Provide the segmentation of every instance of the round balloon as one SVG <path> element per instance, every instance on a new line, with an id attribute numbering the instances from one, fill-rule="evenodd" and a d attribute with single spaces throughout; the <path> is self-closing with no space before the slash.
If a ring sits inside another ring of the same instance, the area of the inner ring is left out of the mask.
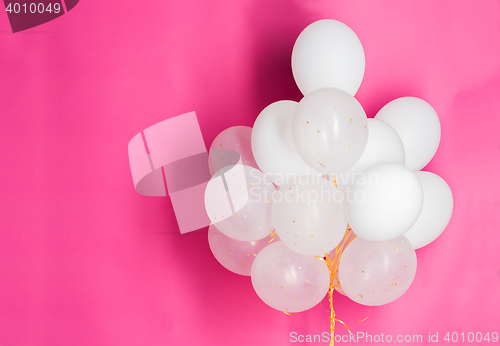
<path id="1" fill-rule="evenodd" d="M 213 174 L 222 168 L 237 163 L 241 157 L 240 163 L 254 168 L 258 168 L 253 155 L 251 145 L 252 128 L 247 126 L 233 126 L 235 127 L 230 127 L 221 132 L 213 141 L 209 153 L 209 162 L 212 174 Z"/>
<path id="2" fill-rule="evenodd" d="M 251 276 L 252 284 L 258 296 L 268 305 L 275 309 L 285 312 L 293 313 L 307 310 L 318 304 L 325 296 L 329 288 L 330 278 L 328 267 L 324 261 L 315 257 L 302 255 L 290 249 L 282 242 L 274 242 L 260 251 L 255 259 L 251 271 Z"/>
<path id="3" fill-rule="evenodd" d="M 238 241 L 228 237 L 216 229 L 215 225 L 210 225 L 208 232 L 208 240 L 210 248 L 214 256 L 220 264 L 230 271 L 237 274 L 248 276 L 251 274 L 251 267 L 256 256 L 264 247 L 268 246 L 272 237 L 266 237 L 260 240 L 254 241 Z M 273 240 L 275 241 L 279 241 L 279 237 Z"/>
<path id="4" fill-rule="evenodd" d="M 413 170 L 419 170 L 428 164 L 435 154 L 439 145 L 441 134 L 441 126 L 436 111 L 424 100 L 414 97 L 402 97 L 390 102 L 381 109 L 374 118 L 384 121 L 393 127 L 397 132 L 401 138 L 405 149 L 406 166 Z"/>
<path id="5" fill-rule="evenodd" d="M 353 186 L 352 190 L 348 191 L 346 201 L 347 219 L 353 231 L 358 237 L 371 241 L 385 241 L 399 237 L 409 230 L 416 221 L 422 209 L 423 199 L 423 193 L 421 184 L 414 172 L 402 165 L 391 163 L 381 163 L 364 170 Z"/>
<path id="6" fill-rule="evenodd" d="M 447 183 L 440 177 L 433 173 L 421 171 L 415 173 L 419 179 L 423 189 L 423 205 L 421 213 L 419 217 L 415 223 L 404 235 L 411 243 L 415 249 L 421 248 L 435 240 L 444 230 L 450 221 L 453 209 L 453 198 L 451 190 Z"/>
<path id="7" fill-rule="evenodd" d="M 274 185 L 264 177 L 263 173 L 251 167 L 239 164 L 221 169 L 208 183 L 205 192 L 205 207 L 211 223 L 216 225 L 217 229 L 228 237 L 241 241 L 249 241 L 262 239 L 270 234 L 274 229 L 272 221 L 272 195 L 275 190 Z"/>
<path id="8" fill-rule="evenodd" d="M 291 123 L 292 117 L 298 103 L 293 101 L 279 101 L 269 105 L 260 113 L 255 122 L 253 127 L 251 141 L 253 154 L 259 167 L 266 176 L 274 183 L 280 187 L 290 180 L 295 182 L 301 175 L 320 174 L 305 163 L 298 153 L 293 142 L 291 131 Z"/>
<path id="9" fill-rule="evenodd" d="M 342 289 L 349 298 L 358 303 L 365 305 L 374 306 L 386 304 L 395 300 L 405 293 L 410 286 L 416 274 L 417 262 L 415 251 L 410 242 L 402 236 L 392 240 L 380 242 L 372 242 L 359 238 L 354 239 L 345 249 L 339 262 L 339 279 Z"/>
<path id="10" fill-rule="evenodd" d="M 344 207 L 344 194 L 330 182 L 322 178 L 310 179 L 302 184 L 282 186 L 275 194 L 272 213 L 275 229 L 281 240 L 291 249 L 302 254 L 312 256 L 323 256 L 333 250 L 344 237 L 347 226 Z"/>
<path id="11" fill-rule="evenodd" d="M 327 88 L 314 91 L 308 94 L 299 102 L 292 119 L 292 135 L 296 147 L 299 154 L 306 163 L 317 171 L 324 173 L 340 173 L 352 167 L 359 159 L 365 149 L 368 137 L 367 118 L 363 108 L 355 98 L 346 92 L 339 89 Z"/>
<path id="12" fill-rule="evenodd" d="M 368 139 L 366 147 L 359 160 L 348 170 L 336 176 L 336 182 L 341 190 L 352 187 L 359 173 L 376 164 L 390 162 L 405 165 L 405 156 L 404 147 L 400 137 L 392 127 L 386 123 L 380 120 L 368 118 Z"/>
<path id="13" fill-rule="evenodd" d="M 306 27 L 297 38 L 292 51 L 292 72 L 298 87 L 304 95 L 321 88 L 330 87 L 341 89 L 354 96 L 361 84 L 365 69 L 365 55 L 360 41 L 354 32 L 346 25 L 338 21 L 330 19 L 323 19 L 315 22 Z"/>

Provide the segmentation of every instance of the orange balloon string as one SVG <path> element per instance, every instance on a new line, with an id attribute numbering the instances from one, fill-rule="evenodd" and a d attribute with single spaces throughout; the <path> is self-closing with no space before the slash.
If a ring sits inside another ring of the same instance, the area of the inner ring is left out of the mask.
<path id="1" fill-rule="evenodd" d="M 270 234 L 269 236 L 272 237 L 269 241 L 270 244 L 275 238 L 276 238 L 277 234 L 275 230 L 273 230 Z"/>
<path id="2" fill-rule="evenodd" d="M 369 311 L 367 316 L 363 319 L 357 322 L 362 322 L 368 319 L 369 316 L 371 312 L 371 310 L 369 307 Z"/>
<path id="3" fill-rule="evenodd" d="M 330 307 L 330 346 L 334 346 L 335 341 L 334 334 L 337 327 L 335 322 L 341 323 L 352 336 L 352 333 L 346 323 L 341 320 L 336 318 L 333 302 L 333 294 L 335 289 L 341 289 L 340 283 L 335 286 L 335 278 L 338 274 L 338 268 L 341 256 L 344 250 L 356 237 L 355 234 L 351 239 L 352 231 L 349 225 L 348 225 L 342 242 L 332 251 L 334 254 L 333 259 L 329 254 L 325 254 L 324 258 L 315 255 L 315 257 L 326 262 L 330 273 L 330 283 L 328 292 Z M 274 231 L 269 235 L 273 237 L 269 242 L 270 243 L 276 238 L 276 232 Z M 368 315 L 362 320 L 357 322 L 364 322 L 369 316 L 371 311 L 370 308 Z M 282 311 L 287 315 L 296 315 L 294 314 Z"/>
<path id="4" fill-rule="evenodd" d="M 323 311 L 327 312 L 330 311 L 326 309 L 323 305 L 323 299 L 320 303 L 320 306 Z"/>
<path id="5" fill-rule="evenodd" d="M 329 299 L 330 305 L 330 346 L 334 346 L 334 332 L 336 327 L 335 323 L 338 322 L 345 326 L 349 333 L 352 334 L 352 333 L 348 327 L 344 322 L 340 320 L 335 317 L 335 311 L 333 305 L 333 293 L 336 288 L 340 288 L 340 286 L 335 284 L 335 277 L 338 273 L 338 267 L 342 253 L 343 253 L 344 247 L 348 246 L 353 239 L 357 236 L 355 236 L 348 241 L 348 240 L 352 234 L 352 230 L 348 224 L 345 235 L 342 241 L 334 250 L 334 257 L 332 258 L 329 253 L 325 255 L 325 259 L 330 273 L 330 284 L 328 292 Z"/>

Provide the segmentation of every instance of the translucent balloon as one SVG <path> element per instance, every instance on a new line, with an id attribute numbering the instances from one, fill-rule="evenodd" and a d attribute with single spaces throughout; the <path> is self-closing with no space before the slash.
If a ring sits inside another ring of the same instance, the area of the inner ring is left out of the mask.
<path id="1" fill-rule="evenodd" d="M 323 256 L 336 247 L 343 238 L 347 227 L 347 222 L 344 207 L 344 194 L 330 182 L 322 178 L 312 178 L 302 184 L 282 186 L 273 198 L 273 208 L 272 212 L 275 229 L 281 240 L 293 250 L 304 255 L 315 256 Z"/>
<path id="2" fill-rule="evenodd" d="M 417 262 L 415 251 L 410 242 L 402 236 L 392 240 L 381 242 L 372 242 L 357 238 L 352 241 L 343 252 L 339 265 L 339 281 L 344 292 L 351 300 L 364 305 L 375 306 L 389 303 L 395 300 L 405 293 L 410 286 L 416 274 Z"/>
<path id="3" fill-rule="evenodd" d="M 371 241 L 384 241 L 394 239 L 404 234 L 416 221 L 422 209 L 423 199 L 422 187 L 415 173 L 405 166 L 393 163 L 381 163 L 369 168 L 362 173 L 362 177 L 357 180 L 351 191 L 348 191 L 346 208 L 348 221 L 353 231 L 359 237 Z"/>
<path id="4" fill-rule="evenodd" d="M 294 45 L 292 53 L 292 69 L 295 80 L 299 88 L 304 95 L 321 88 L 330 87 L 341 89 L 354 96 L 361 84 L 365 69 L 365 56 L 360 40 L 348 26 L 336 20 L 324 19 L 312 23 L 301 32 Z"/>
<path id="5" fill-rule="evenodd" d="M 392 101 L 385 105 L 377 114 L 374 118 L 384 121 L 393 127 L 397 132 L 401 138 L 405 148 L 406 166 L 413 170 L 419 170 L 428 164 L 435 154 L 439 145 L 441 134 L 441 128 L 439 120 L 435 110 L 425 101 L 421 99 L 413 97 L 403 97 Z"/>
<path id="6" fill-rule="evenodd" d="M 427 245 L 436 239 L 444 230 L 450 221 L 453 209 L 453 198 L 451 190 L 447 183 L 440 176 L 429 172 L 419 171 L 415 173 L 421 183 L 423 190 L 423 207 L 420 215 L 416 222 L 404 235 L 411 243 L 414 248 L 417 249 Z"/>
<path id="7" fill-rule="evenodd" d="M 208 232 L 208 240 L 210 248 L 214 256 L 220 264 L 230 271 L 241 275 L 250 276 L 251 272 L 251 267 L 256 256 L 263 248 L 269 245 L 269 241 L 273 238 L 267 237 L 257 241 L 238 241 L 228 237 L 216 229 L 215 225 L 211 225 Z M 279 241 L 278 236 L 272 241 Z"/>
<path id="8" fill-rule="evenodd" d="M 219 134 L 214 140 L 210 148 L 209 155 L 209 160 L 212 174 L 224 167 L 228 165 L 237 163 L 227 159 L 229 159 L 232 155 L 231 151 L 235 151 L 239 153 L 241 157 L 241 163 L 244 165 L 250 166 L 254 168 L 258 168 L 253 155 L 251 145 L 252 128 L 245 126 L 235 126 L 226 129 Z"/>
<path id="9" fill-rule="evenodd" d="M 315 90 L 307 95 L 299 102 L 292 119 L 292 135 L 296 147 L 299 154 L 306 163 L 319 172 L 326 173 L 340 173 L 352 167 L 359 159 L 365 149 L 368 137 L 367 120 L 366 115 L 362 107 L 354 97 L 342 90 L 330 88 Z"/>
<path id="10" fill-rule="evenodd" d="M 208 183 L 205 192 L 205 208 L 212 224 L 216 224 L 219 231 L 227 236 L 236 240 L 245 241 L 259 240 L 269 235 L 274 229 L 272 221 L 272 194 L 275 190 L 274 185 L 264 177 L 263 173 L 251 167 L 243 165 L 237 165 L 220 170 L 219 174 L 223 174 L 224 180 L 216 174 Z M 224 171 L 230 168 L 228 172 Z"/>
<path id="11" fill-rule="evenodd" d="M 298 103 L 293 101 L 278 101 L 267 106 L 258 116 L 254 124 L 252 132 L 252 150 L 259 167 L 271 181 L 277 185 L 281 186 L 289 180 L 293 180 L 302 175 L 306 175 L 313 174 L 313 169 L 305 163 L 296 150 L 291 133 L 291 121 L 295 110 Z M 314 174 L 320 174 L 315 171 Z"/>
<path id="12" fill-rule="evenodd" d="M 379 163 L 391 162 L 405 165 L 405 155 L 403 143 L 395 130 L 388 124 L 380 120 L 368 118 L 368 139 L 366 147 L 359 160 L 348 170 L 336 176 L 336 181 L 340 189 L 344 190 L 351 187 L 357 179 L 360 173 L 370 167 Z"/>
<path id="13" fill-rule="evenodd" d="M 251 271 L 251 278 L 253 286 L 258 296 L 268 305 L 275 309 L 282 311 L 291 313 L 304 311 L 313 307 L 319 303 L 325 296 L 328 290 L 330 282 L 330 277 L 328 267 L 324 261 L 315 257 L 302 255 L 290 249 L 282 242 L 273 242 L 262 250 L 255 259 Z"/>

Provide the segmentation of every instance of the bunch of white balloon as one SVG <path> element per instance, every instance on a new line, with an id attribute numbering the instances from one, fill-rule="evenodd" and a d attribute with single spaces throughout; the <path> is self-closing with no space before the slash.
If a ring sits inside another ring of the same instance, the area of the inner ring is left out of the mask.
<path id="1" fill-rule="evenodd" d="M 205 205 L 212 223 L 208 236 L 211 249 L 218 261 L 229 270 L 242 275 L 250 275 L 255 292 L 269 306 L 288 313 L 304 311 L 318 304 L 333 287 L 353 300 L 364 305 L 381 305 L 394 301 L 406 291 L 414 279 L 417 264 L 415 250 L 432 242 L 443 232 L 451 217 L 453 206 L 452 192 L 446 182 L 436 174 L 420 171 L 433 157 L 439 145 L 441 130 L 437 114 L 427 102 L 414 97 L 399 98 L 385 105 L 373 119 L 368 119 L 361 105 L 354 97 L 361 83 L 365 68 L 364 50 L 356 34 L 343 23 L 333 20 L 321 20 L 310 24 L 299 36 L 292 51 L 292 69 L 295 80 L 304 97 L 300 102 L 278 101 L 265 108 L 258 116 L 253 127 L 233 127 L 222 132 L 214 141 L 211 148 L 211 162 L 214 175 L 206 190 Z M 231 150 L 240 153 L 237 159 L 230 159 Z M 328 258 L 337 258 L 337 266 L 332 266 Z M 338 251 L 339 245 L 346 246 L 344 252 Z M 348 239 L 351 229 L 355 236 Z"/>

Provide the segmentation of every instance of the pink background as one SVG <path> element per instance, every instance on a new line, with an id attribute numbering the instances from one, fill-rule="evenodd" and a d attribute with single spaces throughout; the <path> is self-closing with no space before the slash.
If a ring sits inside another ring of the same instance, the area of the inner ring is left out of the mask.
<path id="1" fill-rule="evenodd" d="M 207 148 L 219 132 L 233 125 L 252 125 L 258 113 L 269 103 L 282 99 L 299 100 L 301 96 L 291 76 L 290 55 L 294 40 L 306 25 L 321 18 L 333 18 L 348 24 L 360 38 L 366 53 L 366 75 L 357 96 L 370 117 L 393 98 L 412 95 L 426 99 L 438 112 L 442 126 L 442 141 L 436 156 L 426 169 L 442 176 L 451 186 L 455 199 L 454 215 L 444 234 L 432 244 L 417 252 L 419 268 L 413 285 L 404 296 L 392 304 L 372 309 L 368 320 L 358 323 L 369 310 L 335 294 L 336 314 L 355 332 L 398 335 L 439 333 L 441 342 L 445 332 L 500 332 L 500 182 L 500 3 L 496 1 L 324 1 L 249 1 L 81 1 L 70 13 L 26 32 L 11 34 L 6 13 L 0 13 L 0 132 L 1 149 L 0 294 L 0 345 L 290 345 L 289 333 L 319 334 L 329 329 L 328 301 L 307 312 L 289 317 L 264 305 L 253 291 L 249 278 L 232 274 L 219 265 L 210 252 L 205 229 L 180 236 L 169 197 L 143 197 L 134 191 L 127 154 L 127 142 L 141 130 L 169 117 L 196 110 Z"/>

